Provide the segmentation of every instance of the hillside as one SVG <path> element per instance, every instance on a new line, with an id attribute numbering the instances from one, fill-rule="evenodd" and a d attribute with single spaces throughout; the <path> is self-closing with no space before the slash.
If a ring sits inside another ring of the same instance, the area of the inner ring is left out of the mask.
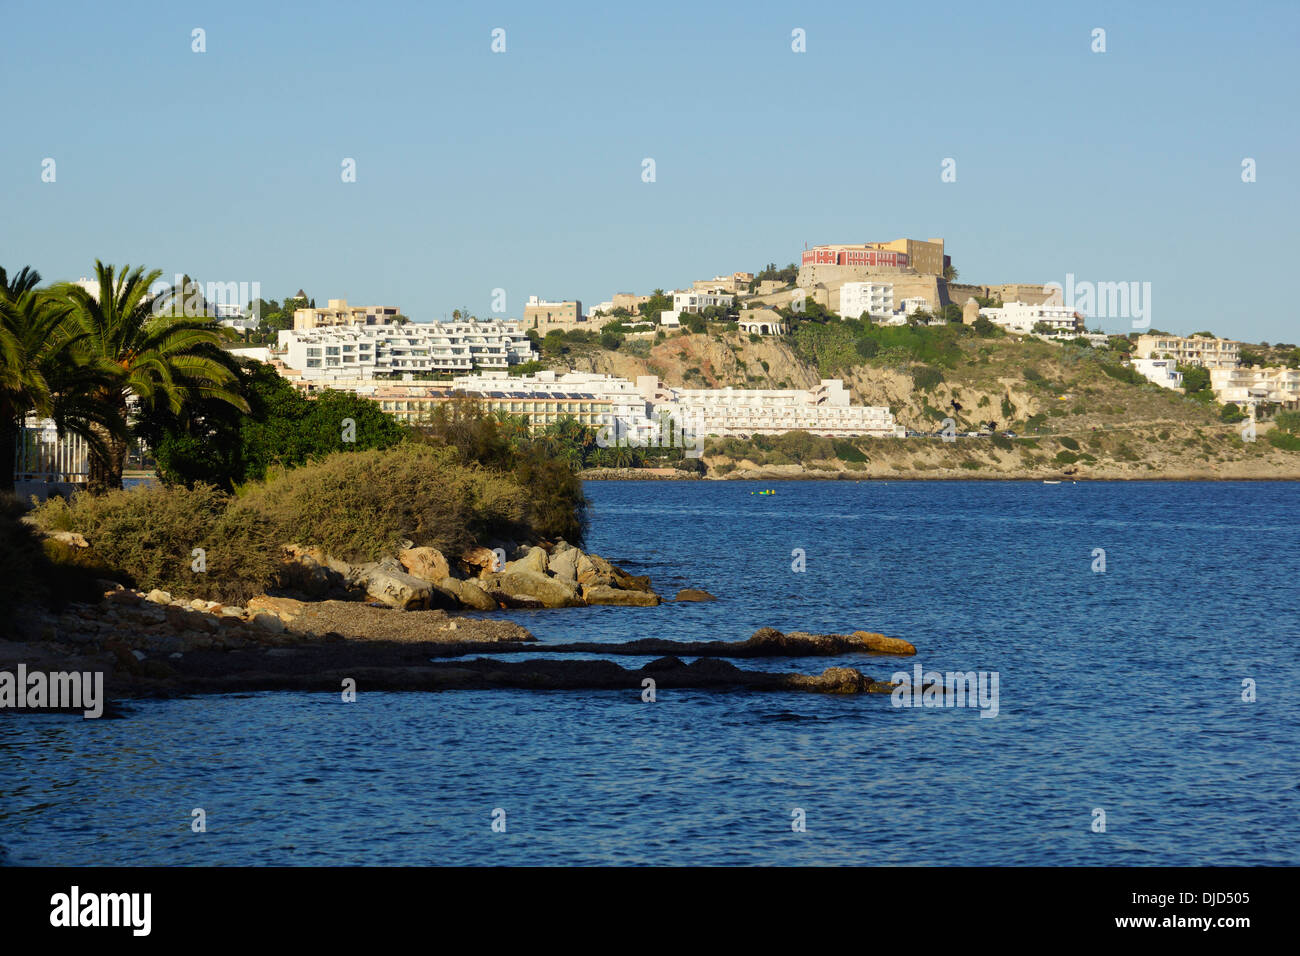
<path id="1" fill-rule="evenodd" d="M 865 326 L 852 322 L 802 323 L 793 336 L 757 338 L 711 323 L 707 333 L 676 332 L 657 340 L 627 338 L 615 350 L 589 344 L 575 345 L 566 354 L 548 356 L 548 365 L 624 376 L 656 375 L 669 385 L 691 387 L 811 387 L 824 377 L 844 378 L 856 403 L 889 406 L 902 426 L 931 434 L 952 417 L 960 434 L 993 422 L 997 431 L 1013 431 L 1018 438 L 961 438 L 949 444 L 936 438 L 864 439 L 782 450 L 766 439 L 711 441 L 704 456 L 711 475 L 784 477 L 823 472 L 855 477 L 891 477 L 1300 478 L 1300 452 L 1281 449 L 1267 440 L 1271 425 L 1261 422 L 1254 442 L 1243 440 L 1242 426 L 1219 406 L 1147 383 L 1120 366 L 1119 352 L 991 334 L 985 338 L 964 325 L 920 328 Z"/>

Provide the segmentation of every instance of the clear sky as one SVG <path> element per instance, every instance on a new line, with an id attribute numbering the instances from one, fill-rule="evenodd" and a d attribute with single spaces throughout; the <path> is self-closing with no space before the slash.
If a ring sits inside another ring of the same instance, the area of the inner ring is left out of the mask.
<path id="1" fill-rule="evenodd" d="M 313 298 L 399 306 L 416 321 L 444 318 L 457 306 L 488 316 L 494 288 L 507 290 L 507 315 L 519 317 L 527 297 L 601 299 L 796 259 L 805 244 L 942 236 L 964 282 L 1151 282 L 1152 325 L 1178 333 L 1206 329 L 1250 341 L 1300 341 L 1291 282 L 1300 248 L 1300 126 L 1297 109 L 1300 3 L 700 3 L 172 2 L 52 3 L 6 0 L 0 14 L 0 81 L 7 113 L 0 145 L 0 266 L 34 265 L 48 280 L 86 275 L 96 258 L 189 273 L 204 281 L 257 281 L 268 300 L 304 288 Z M 206 53 L 192 53 L 192 29 L 206 30 Z M 506 53 L 491 52 L 492 29 L 505 29 Z M 956 160 L 957 182 L 941 182 L 943 159 Z M 341 182 L 343 159 L 356 160 L 356 183 Z M 1242 159 L 1255 159 L 1257 182 L 1242 182 Z M 1105 29 L 1106 53 L 1092 53 L 1094 28 Z M 793 29 L 806 31 L 806 53 L 792 52 Z M 55 182 L 42 182 L 43 159 L 55 159 Z M 645 157 L 655 159 L 655 182 L 641 181 Z M 1127 332 L 1125 319 L 1090 323 Z"/>

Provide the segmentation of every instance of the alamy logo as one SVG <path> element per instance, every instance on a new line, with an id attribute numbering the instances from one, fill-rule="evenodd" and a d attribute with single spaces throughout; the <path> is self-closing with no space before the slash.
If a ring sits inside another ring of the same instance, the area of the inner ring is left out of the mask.
<path id="1" fill-rule="evenodd" d="M 700 458 L 703 452 L 703 444 L 698 423 L 694 424 L 685 416 L 673 411 L 660 411 L 656 417 L 656 426 L 650 434 L 634 432 L 622 419 L 607 420 L 597 431 L 596 444 L 601 448 L 646 447 L 671 448 L 681 448 L 685 458 Z"/>
<path id="2" fill-rule="evenodd" d="M 148 290 L 153 297 L 152 308 L 154 314 L 173 317 L 195 317 L 214 314 L 220 317 L 239 314 L 248 305 L 251 319 L 260 319 L 261 290 L 260 281 L 246 282 L 212 282 L 202 283 L 175 273 L 173 284 L 159 278 Z"/>
<path id="3" fill-rule="evenodd" d="M 1133 328 L 1138 329 L 1151 327 L 1151 282 L 1126 281 L 1108 282 L 1076 281 L 1074 273 L 1067 273 L 1065 285 L 1050 281 L 1043 286 L 1048 295 L 1045 305 L 1064 306 L 1081 313 L 1091 319 L 1119 318 L 1131 320 Z"/>
<path id="4" fill-rule="evenodd" d="M 103 712 L 103 672 L 56 672 L 28 671 L 25 664 L 19 663 L 15 672 L 0 670 L 0 709 L 37 709 L 82 710 L 86 719 L 99 718 Z"/>
<path id="5" fill-rule="evenodd" d="M 151 929 L 151 893 L 90 893 L 82 894 L 78 886 L 73 885 L 68 893 L 59 893 L 51 896 L 50 926 L 61 928 L 92 927 L 130 927 L 136 937 L 149 936 Z"/>
<path id="6" fill-rule="evenodd" d="M 891 682 L 897 685 L 891 694 L 891 703 L 895 708 L 918 707 L 934 708 L 979 707 L 981 718 L 995 718 L 999 711 L 999 673 L 982 671 L 954 672 L 923 671 L 922 665 L 918 661 L 910 675 L 906 672 L 895 672 L 891 677 Z"/>

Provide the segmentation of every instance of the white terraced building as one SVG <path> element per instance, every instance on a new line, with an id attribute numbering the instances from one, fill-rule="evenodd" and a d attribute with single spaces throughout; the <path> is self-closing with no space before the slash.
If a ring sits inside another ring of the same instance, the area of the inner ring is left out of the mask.
<path id="1" fill-rule="evenodd" d="M 1300 370 L 1282 367 L 1240 367 L 1236 368 L 1211 368 L 1209 372 L 1211 387 L 1217 401 L 1223 404 L 1234 403 L 1240 406 L 1256 406 L 1262 404 L 1276 404 L 1286 408 L 1300 407 Z"/>
<path id="2" fill-rule="evenodd" d="M 274 356 L 307 380 L 356 379 L 437 373 L 470 372 L 477 368 L 502 370 L 537 357 L 534 348 L 517 321 L 489 320 L 471 321 L 369 325 L 345 325 L 280 331 Z"/>
<path id="3" fill-rule="evenodd" d="M 846 282 L 840 288 L 840 316 L 849 319 L 859 318 L 864 312 L 871 316 L 891 316 L 894 312 L 894 295 L 892 283 L 861 282 Z"/>
<path id="4" fill-rule="evenodd" d="M 604 424 L 617 424 L 619 436 L 627 437 L 629 443 L 653 444 L 659 432 L 658 422 L 651 419 L 649 403 L 633 382 L 612 375 L 571 371 L 566 373 L 545 370 L 528 375 L 513 376 L 500 372 L 486 372 L 482 374 L 458 376 L 451 383 L 453 391 L 493 398 L 527 397 L 531 399 L 588 399 L 608 407 L 614 420 Z"/>
<path id="5" fill-rule="evenodd" d="M 840 379 L 822 380 L 814 389 L 684 389 L 662 385 L 657 376 L 638 376 L 637 387 L 650 404 L 652 417 L 670 414 L 678 421 L 686 422 L 695 434 L 703 436 L 746 437 L 758 434 L 775 434 L 796 430 L 829 436 L 901 437 L 904 433 L 887 407 L 851 405 L 849 393 Z"/>
<path id="6" fill-rule="evenodd" d="M 887 407 L 857 406 L 850 404 L 850 393 L 840 379 L 823 380 L 814 389 L 692 389 L 664 387 L 657 376 L 639 376 L 634 384 L 627 379 L 597 373 L 545 371 L 523 376 L 509 376 L 500 372 L 455 377 L 450 386 L 455 392 L 487 398 L 572 399 L 588 398 L 609 407 L 618 438 L 632 444 L 658 444 L 664 417 L 686 427 L 691 435 L 727 437 L 804 430 L 819 435 L 897 437 L 904 433 Z"/>
<path id="7" fill-rule="evenodd" d="M 979 315 L 1010 331 L 1021 334 L 1030 334 L 1039 323 L 1045 324 L 1052 333 L 1084 331 L 1086 317 L 1071 307 L 1017 302 L 1009 302 L 998 308 L 979 309 Z"/>

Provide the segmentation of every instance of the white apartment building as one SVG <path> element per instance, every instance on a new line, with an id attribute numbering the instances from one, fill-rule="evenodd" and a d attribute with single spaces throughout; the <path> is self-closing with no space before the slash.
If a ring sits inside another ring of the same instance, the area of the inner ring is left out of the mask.
<path id="1" fill-rule="evenodd" d="M 1084 331 L 1086 316 L 1071 307 L 1043 304 L 1034 305 L 1017 301 L 1005 304 L 999 308 L 985 308 L 979 310 L 979 315 L 1008 330 L 1020 334 L 1030 334 L 1039 323 L 1046 325 L 1052 333 Z"/>
<path id="2" fill-rule="evenodd" d="M 1300 370 L 1280 367 L 1263 368 L 1240 367 L 1236 368 L 1213 368 L 1209 370 L 1211 387 L 1217 401 L 1223 404 L 1234 403 L 1240 406 L 1256 406 L 1262 404 L 1276 404 L 1286 407 L 1300 407 Z"/>
<path id="3" fill-rule="evenodd" d="M 725 308 L 730 307 L 734 300 L 734 295 L 722 292 L 687 290 L 673 293 L 673 311 L 679 315 L 683 312 L 692 313 L 697 313 L 706 308 L 713 307 Z"/>
<path id="4" fill-rule="evenodd" d="M 1236 368 L 1240 361 L 1240 342 L 1204 336 L 1180 337 L 1164 335 L 1144 334 L 1139 336 L 1133 354 L 1139 358 L 1169 358 L 1180 364 L 1204 367 L 1211 370 Z"/>
<path id="5" fill-rule="evenodd" d="M 827 436 L 852 436 L 901 437 L 903 433 L 887 407 L 851 406 L 849 391 L 839 379 L 822 380 L 814 389 L 684 389 L 662 385 L 657 376 L 638 376 L 636 385 L 651 407 L 651 416 L 669 415 L 689 428 L 698 436 L 740 437 L 800 430 Z"/>
<path id="6" fill-rule="evenodd" d="M 534 349 L 518 321 L 469 321 L 451 322 L 334 326 L 280 331 L 275 356 L 305 380 L 368 379 L 377 377 L 454 372 L 467 373 L 477 368 L 502 369 L 537 357 Z"/>
<path id="7" fill-rule="evenodd" d="M 572 371 L 566 373 L 544 370 L 529 375 L 513 376 L 498 371 L 459 376 L 452 380 L 451 386 L 454 391 L 491 398 L 523 398 L 549 400 L 564 400 L 587 399 L 607 408 L 613 420 L 601 424 L 618 424 L 618 434 L 637 444 L 652 444 L 658 434 L 658 422 L 652 421 L 649 403 L 634 383 L 627 379 L 605 374 Z"/>
<path id="8" fill-rule="evenodd" d="M 863 281 L 845 282 L 840 289 L 840 308 L 839 313 L 842 318 L 854 319 L 859 317 L 865 312 L 872 316 L 891 316 L 894 312 L 894 301 L 893 284 Z"/>
<path id="9" fill-rule="evenodd" d="M 308 308 L 294 310 L 294 329 L 299 330 L 333 326 L 362 325 L 372 325 L 392 323 L 400 311 L 396 306 L 374 306 L 350 307 L 346 299 L 329 299 L 326 308 Z"/>
<path id="10" fill-rule="evenodd" d="M 922 296 L 903 298 L 899 304 L 899 311 L 905 317 L 919 311 L 929 311 L 929 305 L 927 300 Z"/>
<path id="11" fill-rule="evenodd" d="M 1131 361 L 1132 368 L 1149 381 L 1168 389 L 1178 389 L 1182 387 L 1183 374 L 1177 371 L 1175 361 L 1167 359 L 1144 359 L 1138 358 Z"/>

